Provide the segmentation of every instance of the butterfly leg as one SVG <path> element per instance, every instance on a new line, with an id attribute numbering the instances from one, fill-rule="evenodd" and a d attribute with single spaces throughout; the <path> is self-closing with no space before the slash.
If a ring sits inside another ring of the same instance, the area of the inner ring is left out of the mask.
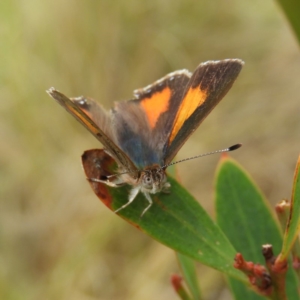
<path id="1" fill-rule="evenodd" d="M 114 212 L 116 213 L 123 209 L 133 202 L 133 201 L 136 197 L 140 189 L 140 187 L 134 187 L 130 192 L 129 197 L 129 201 L 122 206 L 116 210 Z"/>
<path id="2" fill-rule="evenodd" d="M 153 203 L 152 199 L 149 193 L 145 193 L 144 191 L 144 194 L 146 198 L 149 203 L 149 205 L 145 208 L 140 216 L 141 219 L 146 212 L 151 207 Z"/>
<path id="3" fill-rule="evenodd" d="M 119 180 L 120 181 L 114 180 L 116 181 L 103 180 L 95 178 L 87 178 L 88 181 L 93 182 L 103 183 L 111 187 L 119 187 L 123 185 L 124 183 L 123 181 Z"/>

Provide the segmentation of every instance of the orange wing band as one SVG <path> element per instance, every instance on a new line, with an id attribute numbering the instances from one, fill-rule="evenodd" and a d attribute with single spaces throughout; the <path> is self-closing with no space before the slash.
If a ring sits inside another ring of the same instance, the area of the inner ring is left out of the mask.
<path id="1" fill-rule="evenodd" d="M 199 86 L 195 87 L 197 88 L 190 88 L 184 98 L 180 106 L 175 119 L 173 129 L 170 136 L 169 140 L 169 144 L 171 144 L 174 139 L 185 122 L 194 112 L 197 108 L 203 104 L 207 98 L 207 93 L 205 90 L 201 90 Z"/>
<path id="2" fill-rule="evenodd" d="M 169 103 L 171 98 L 171 92 L 170 88 L 166 87 L 161 91 L 155 93 L 148 98 L 146 98 L 141 101 L 141 105 L 143 108 L 146 114 L 151 130 L 155 127 L 157 121 L 161 114 L 167 111 L 169 107 Z"/>

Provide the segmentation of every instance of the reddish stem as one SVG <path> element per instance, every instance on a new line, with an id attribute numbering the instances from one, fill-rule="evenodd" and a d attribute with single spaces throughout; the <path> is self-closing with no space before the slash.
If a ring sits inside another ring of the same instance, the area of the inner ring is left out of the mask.
<path id="1" fill-rule="evenodd" d="M 254 264 L 253 262 L 249 262 L 245 261 L 242 255 L 243 254 L 237 253 L 235 257 L 235 260 L 234 267 L 240 270 L 247 275 L 248 278 L 251 285 L 258 293 L 263 295 L 265 296 L 269 296 L 271 295 L 273 290 L 272 285 L 271 279 L 265 267 L 259 264 Z"/>

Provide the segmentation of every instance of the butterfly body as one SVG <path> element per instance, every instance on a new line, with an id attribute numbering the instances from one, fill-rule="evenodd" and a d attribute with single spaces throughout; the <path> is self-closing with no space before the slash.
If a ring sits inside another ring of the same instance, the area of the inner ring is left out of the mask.
<path id="1" fill-rule="evenodd" d="M 229 59 L 220 61 L 210 61 L 200 64 L 192 74 L 186 70 L 182 70 L 171 73 L 150 85 L 134 91 L 134 99 L 116 103 L 113 109 L 108 112 L 93 100 L 85 97 L 69 98 L 52 88 L 47 92 L 92 133 L 103 145 L 107 152 L 116 162 L 118 166 L 116 173 L 106 178 L 90 178 L 91 181 L 104 183 L 116 187 L 123 184 L 128 184 L 132 186 L 128 202 L 116 211 L 123 209 L 131 203 L 140 191 L 144 194 L 149 203 L 142 215 L 152 206 L 152 200 L 149 194 L 154 194 L 168 190 L 170 186 L 166 179 L 165 170 L 187 139 L 197 128 L 203 120 L 228 91 L 242 68 L 243 62 L 238 59 Z"/>

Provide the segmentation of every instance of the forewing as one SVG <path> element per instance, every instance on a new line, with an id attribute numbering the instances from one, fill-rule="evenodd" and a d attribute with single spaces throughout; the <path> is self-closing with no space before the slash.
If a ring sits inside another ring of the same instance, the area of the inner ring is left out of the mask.
<path id="1" fill-rule="evenodd" d="M 115 109 L 113 111 L 113 123 L 115 124 L 116 138 L 121 148 L 131 157 L 135 164 L 142 168 L 155 164 L 163 165 L 164 161 L 164 149 L 171 131 L 176 114 L 181 102 L 185 88 L 190 79 L 191 73 L 186 70 L 182 70 L 171 73 L 147 87 L 134 91 L 135 99 L 129 101 L 116 103 Z"/>
<path id="2" fill-rule="evenodd" d="M 101 107 L 96 104 L 93 100 L 82 97 L 71 99 L 67 97 L 63 94 L 53 88 L 51 88 L 46 92 L 51 96 L 86 128 L 98 139 L 109 152 L 116 161 L 118 165 L 122 167 L 124 171 L 136 171 L 131 174 L 135 178 L 137 175 L 137 170 L 135 166 L 132 162 L 127 156 L 116 144 L 113 140 L 113 137 L 111 129 L 112 125 L 108 115 Z"/>
<path id="3" fill-rule="evenodd" d="M 98 127 L 102 131 L 103 131 L 106 136 L 114 142 L 115 142 L 115 140 L 111 117 L 107 111 L 98 103 L 92 99 L 82 96 L 74 98 L 70 98 L 70 100 L 80 108 Z"/>
<path id="4" fill-rule="evenodd" d="M 171 130 L 164 150 L 165 164 L 169 164 L 182 146 L 188 138 L 200 124 L 210 112 L 219 102 L 225 95 L 231 87 L 240 72 L 243 65 L 243 61 L 236 59 L 225 59 L 227 60 L 215 61 L 210 61 L 200 64 L 195 71 L 185 89 L 182 100 L 174 118 Z"/>

